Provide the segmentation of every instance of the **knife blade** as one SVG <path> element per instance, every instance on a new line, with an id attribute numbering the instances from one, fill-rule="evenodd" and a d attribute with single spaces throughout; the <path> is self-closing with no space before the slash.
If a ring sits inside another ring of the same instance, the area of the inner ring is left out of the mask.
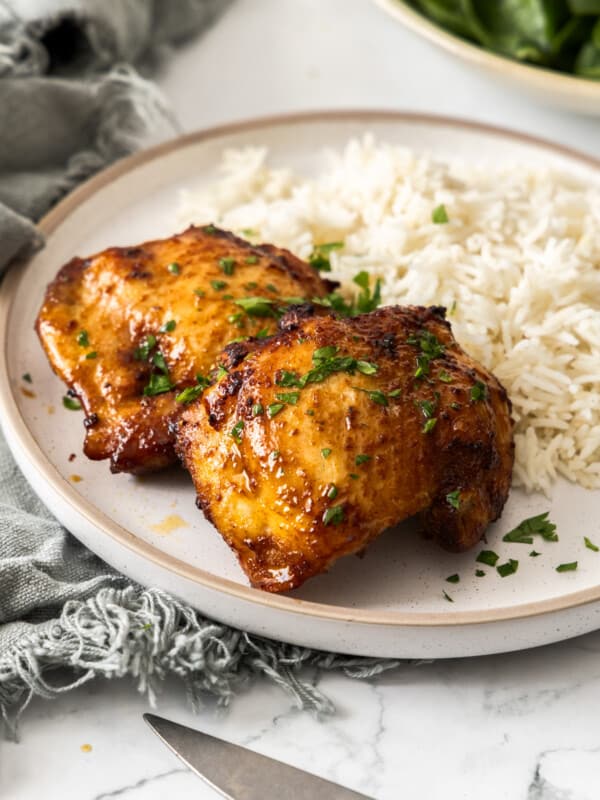
<path id="1" fill-rule="evenodd" d="M 204 733 L 154 715 L 145 713 L 142 717 L 164 743 L 191 769 L 210 786 L 228 800 L 267 800 L 288 797 L 298 800 L 372 800 L 373 799 L 291 766 Z"/>

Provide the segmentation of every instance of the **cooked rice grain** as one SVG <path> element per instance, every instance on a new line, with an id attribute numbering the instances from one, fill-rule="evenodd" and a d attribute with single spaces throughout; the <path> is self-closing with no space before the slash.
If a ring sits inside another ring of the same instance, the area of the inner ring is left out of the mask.
<path id="1" fill-rule="evenodd" d="M 600 188 L 580 184 L 562 173 L 520 164 L 465 164 L 462 160 L 445 163 L 402 147 L 379 143 L 369 136 L 349 142 L 343 152 L 327 152 L 323 169 L 315 178 L 268 166 L 266 149 L 252 148 L 224 153 L 221 180 L 202 193 L 183 192 L 181 216 L 183 222 L 214 223 L 239 232 L 249 229 L 257 233 L 253 240 L 273 242 L 307 259 L 315 244 L 344 240 L 344 249 L 331 252 L 332 276 L 352 290 L 351 278 L 361 269 L 383 279 L 383 302 L 446 305 L 457 340 L 505 383 L 514 407 L 516 451 L 515 484 L 548 492 L 557 474 L 590 488 L 600 488 Z M 433 224 L 432 210 L 443 203 L 450 221 L 446 224 Z"/>

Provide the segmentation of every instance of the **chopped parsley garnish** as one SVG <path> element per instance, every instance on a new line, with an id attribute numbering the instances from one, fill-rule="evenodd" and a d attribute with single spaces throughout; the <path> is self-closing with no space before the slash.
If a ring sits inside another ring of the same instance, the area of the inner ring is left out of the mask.
<path id="1" fill-rule="evenodd" d="M 375 283 L 375 287 L 372 294 L 369 287 L 369 276 L 366 271 L 362 271 L 353 278 L 353 282 L 362 289 L 356 299 L 356 314 L 368 313 L 376 309 L 381 303 L 381 287 L 382 283 L 381 279 L 377 279 Z"/>
<path id="2" fill-rule="evenodd" d="M 371 456 L 366 454 L 358 454 L 355 458 L 355 466 L 359 466 L 370 461 L 371 460 Z"/>
<path id="3" fill-rule="evenodd" d="M 152 358 L 152 362 L 163 374 L 168 375 L 168 367 L 163 354 L 159 351 L 154 353 Z"/>
<path id="4" fill-rule="evenodd" d="M 421 355 L 422 356 L 417 356 L 417 369 L 415 370 L 414 377 L 417 378 L 421 378 L 429 373 L 429 362 L 425 356 Z"/>
<path id="5" fill-rule="evenodd" d="M 548 520 L 549 511 L 545 513 L 525 519 L 516 527 L 503 536 L 503 541 L 507 542 L 518 543 L 533 544 L 533 535 L 540 535 L 544 540 L 553 542 L 558 541 L 558 536 L 556 533 L 556 525 Z"/>
<path id="6" fill-rule="evenodd" d="M 578 566 L 578 561 L 563 563 L 556 567 L 556 571 L 560 573 L 564 572 L 573 571 L 577 570 Z"/>
<path id="7" fill-rule="evenodd" d="M 332 358 L 336 355 L 339 349 L 337 346 L 325 346 L 314 351 L 312 358 L 314 363 L 319 363 Z"/>
<path id="8" fill-rule="evenodd" d="M 91 360 L 96 359 L 98 354 L 97 351 L 91 351 L 87 353 L 85 357 L 86 360 Z"/>
<path id="9" fill-rule="evenodd" d="M 204 297 L 205 297 L 206 293 L 204 290 L 200 289 L 195 289 L 194 292 L 195 295 L 201 298 Z"/>
<path id="10" fill-rule="evenodd" d="M 335 525 L 339 524 L 343 521 L 344 517 L 344 507 L 345 506 L 341 505 L 329 507 L 324 513 L 322 519 L 325 525 L 333 524 Z"/>
<path id="11" fill-rule="evenodd" d="M 483 577 L 486 575 L 485 571 L 481 570 L 482 569 L 477 569 L 475 572 L 476 577 Z"/>
<path id="12" fill-rule="evenodd" d="M 437 378 L 441 381 L 445 383 L 452 383 L 453 379 L 452 375 L 445 370 L 441 369 L 438 373 Z"/>
<path id="13" fill-rule="evenodd" d="M 176 262 L 171 262 L 167 267 L 168 271 L 172 274 L 175 275 L 179 275 L 181 270 L 180 269 L 180 265 Z"/>
<path id="14" fill-rule="evenodd" d="M 82 347 L 89 347 L 90 342 L 89 341 L 89 336 L 87 330 L 81 330 L 77 337 L 77 344 Z"/>
<path id="15" fill-rule="evenodd" d="M 306 415 L 310 416 L 314 416 L 315 414 L 315 413 L 314 409 L 307 409 L 305 412 Z"/>
<path id="16" fill-rule="evenodd" d="M 242 229 L 241 233 L 245 236 L 253 237 L 258 235 L 257 231 L 251 228 L 246 228 Z"/>
<path id="17" fill-rule="evenodd" d="M 517 571 L 519 563 L 518 560 L 513 559 L 509 559 L 509 561 L 505 563 L 500 565 L 496 567 L 498 574 L 502 577 L 506 577 L 513 574 Z"/>
<path id="18" fill-rule="evenodd" d="M 196 376 L 197 384 L 186 388 L 176 395 L 176 402 L 186 404 L 190 403 L 198 398 L 209 385 L 210 387 L 210 380 L 202 375 L 198 373 Z"/>
<path id="19" fill-rule="evenodd" d="M 249 316 L 260 317 L 276 317 L 278 316 L 273 306 L 273 300 L 262 297 L 246 297 L 235 300 L 236 305 L 240 306 Z"/>
<path id="20" fill-rule="evenodd" d="M 357 386 L 352 386 L 356 390 L 365 393 L 369 398 L 373 402 L 377 404 L 385 407 L 389 406 L 388 399 L 386 395 L 382 391 L 378 390 L 367 390 Z"/>
<path id="21" fill-rule="evenodd" d="M 354 480 L 358 480 L 360 476 L 357 474 L 353 473 L 349 473 L 349 477 Z"/>
<path id="22" fill-rule="evenodd" d="M 203 232 L 209 235 L 213 235 L 215 234 L 217 229 L 216 228 L 213 224 L 208 224 L 202 228 Z"/>
<path id="23" fill-rule="evenodd" d="M 235 325 L 235 327 L 240 328 L 244 326 L 242 321 L 243 317 L 243 312 L 238 312 L 234 314 L 228 315 L 227 320 L 229 323 Z"/>
<path id="24" fill-rule="evenodd" d="M 584 541 L 586 548 L 587 548 L 595 552 L 599 552 L 600 548 L 596 545 L 586 536 L 584 536 Z"/>
<path id="25" fill-rule="evenodd" d="M 344 246 L 344 242 L 332 242 L 315 246 L 308 260 L 310 264 L 315 270 L 328 272 L 331 271 L 331 265 L 329 255 L 333 250 L 342 249 Z"/>
<path id="26" fill-rule="evenodd" d="M 324 448 L 321 450 L 321 454 L 324 459 L 327 459 L 330 455 L 332 451 L 332 449 L 330 448 Z"/>
<path id="27" fill-rule="evenodd" d="M 146 396 L 153 396 L 167 392 L 173 389 L 174 385 L 172 384 L 168 375 L 164 374 L 153 373 L 150 377 L 148 385 L 144 388 L 143 393 Z"/>
<path id="28" fill-rule="evenodd" d="M 446 500 L 448 504 L 452 507 L 457 510 L 460 508 L 460 490 L 455 490 L 446 494 Z"/>
<path id="29" fill-rule="evenodd" d="M 144 387 L 144 395 L 147 397 L 153 397 L 158 394 L 163 394 L 170 391 L 175 388 L 175 384 L 171 383 L 169 376 L 169 369 L 164 356 L 159 349 L 152 356 L 151 361 L 153 366 L 160 370 L 161 374 L 154 372 L 150 375 L 150 379 L 147 386 Z M 156 345 L 156 337 L 149 333 L 145 340 L 137 349 L 134 354 L 134 358 L 141 360 L 147 361 L 151 352 Z"/>
<path id="30" fill-rule="evenodd" d="M 251 291 L 255 290 L 258 286 L 258 283 L 257 283 L 253 281 L 245 284 L 244 287 L 246 290 Z M 246 260 L 247 262 L 248 264 L 248 260 Z"/>
<path id="31" fill-rule="evenodd" d="M 242 438 L 242 434 L 244 427 L 244 420 L 238 420 L 230 431 L 230 435 L 238 444 L 241 443 Z"/>
<path id="32" fill-rule="evenodd" d="M 269 330 L 268 328 L 264 328 L 260 330 L 254 335 L 254 338 L 267 338 L 270 334 Z"/>
<path id="33" fill-rule="evenodd" d="M 323 382 L 326 378 L 335 373 L 342 372 L 353 374 L 358 371 L 366 375 L 374 375 L 378 370 L 378 366 L 371 362 L 358 360 L 350 356 L 338 356 L 339 347 L 332 345 L 328 345 L 317 349 L 312 353 L 313 368 L 301 376 L 294 372 L 286 370 L 279 370 L 276 375 L 275 381 L 278 386 L 302 389 L 308 384 Z M 353 387 L 357 390 L 364 392 L 374 401 L 382 405 L 388 405 L 387 397 L 380 390 L 367 390 L 360 387 Z M 283 402 L 295 404 L 299 396 L 298 392 L 283 394 L 278 394 L 277 398 Z"/>
<path id="34" fill-rule="evenodd" d="M 470 396 L 471 402 L 476 402 L 485 399 L 487 395 L 487 388 L 484 383 L 480 381 L 476 381 L 475 385 L 471 388 L 470 392 Z"/>
<path id="35" fill-rule="evenodd" d="M 300 386 L 300 380 L 297 374 L 286 370 L 281 370 L 278 375 L 276 379 L 276 384 L 283 387 L 295 387 Z"/>
<path id="36" fill-rule="evenodd" d="M 151 334 L 148 334 L 141 344 L 134 352 L 134 357 L 136 360 L 140 360 L 144 361 L 148 360 L 150 353 L 155 346 L 157 341 L 155 336 Z"/>
<path id="37" fill-rule="evenodd" d="M 266 289 L 271 292 L 277 294 L 279 294 L 279 290 L 272 284 L 270 283 L 266 285 Z"/>
<path id="38" fill-rule="evenodd" d="M 193 386 L 187 387 L 175 396 L 176 402 L 186 404 L 188 404 L 197 399 L 203 392 L 205 387 L 200 385 Z"/>
<path id="39" fill-rule="evenodd" d="M 445 351 L 445 346 L 439 342 L 436 336 L 426 329 L 423 329 L 415 334 L 411 334 L 407 339 L 407 344 L 418 348 L 420 352 L 416 359 L 417 364 L 417 368 L 414 374 L 414 378 L 421 378 L 429 374 L 430 366 L 431 361 L 442 356 Z"/>
<path id="40" fill-rule="evenodd" d="M 221 269 L 225 275 L 230 276 L 234 275 L 235 263 L 235 259 L 230 257 L 224 257 L 220 258 L 218 262 Z"/>
<path id="41" fill-rule="evenodd" d="M 449 602 L 454 602 L 453 598 L 449 595 L 448 595 L 446 591 L 443 591 L 443 595 L 445 599 Z"/>
<path id="42" fill-rule="evenodd" d="M 499 559 L 499 556 L 493 551 L 487 550 L 483 550 L 476 556 L 476 562 L 482 563 L 490 566 L 494 567 Z"/>
<path id="43" fill-rule="evenodd" d="M 379 367 L 374 363 L 362 360 L 358 360 L 356 363 L 356 370 L 362 374 L 369 375 L 377 374 Z"/>
<path id="44" fill-rule="evenodd" d="M 315 297 L 311 299 L 313 303 L 331 308 L 341 316 L 346 317 L 351 317 L 374 310 L 381 304 L 381 280 L 377 279 L 372 293 L 369 287 L 369 276 L 366 271 L 362 271 L 353 278 L 354 283 L 362 289 L 355 299 L 347 301 L 344 296 L 335 291 L 323 297 Z"/>
<path id="45" fill-rule="evenodd" d="M 246 264 L 250 265 L 254 265 L 258 263 L 259 260 L 257 255 L 251 255 L 249 256 L 248 256 L 244 259 Z M 257 288 L 256 287 L 257 284 L 254 284 L 253 288 Z"/>
<path id="46" fill-rule="evenodd" d="M 172 332 L 175 330 L 176 326 L 176 321 L 174 320 L 169 320 L 169 321 L 165 323 L 159 328 L 159 332 L 163 333 L 168 332 Z"/>
<path id="47" fill-rule="evenodd" d="M 312 298 L 312 302 L 317 305 L 319 305 L 333 309 L 339 316 L 346 317 L 351 317 L 356 315 L 356 306 L 354 302 L 348 302 L 342 295 L 335 291 L 321 297 Z"/>
<path id="48" fill-rule="evenodd" d="M 264 412 L 264 408 L 262 404 L 260 403 L 255 403 L 252 407 L 252 413 L 253 417 L 259 416 L 263 414 Z"/>
<path id="49" fill-rule="evenodd" d="M 336 496 L 337 498 L 338 493 L 338 489 L 333 483 L 328 490 L 327 493 L 327 497 L 330 499 L 335 499 Z"/>
<path id="50" fill-rule="evenodd" d="M 80 403 L 75 399 L 66 395 L 62 399 L 63 406 L 67 409 L 75 411 L 81 409 Z"/>
<path id="51" fill-rule="evenodd" d="M 449 218 L 444 204 L 440 204 L 435 208 L 433 210 L 431 219 L 434 224 L 444 224 L 449 222 Z"/>
<path id="52" fill-rule="evenodd" d="M 433 417 L 435 409 L 437 405 L 437 401 L 424 400 L 416 402 L 420 408 L 423 414 L 426 419 L 430 419 Z"/>
<path id="53" fill-rule="evenodd" d="M 460 582 L 460 577 L 458 574 L 454 574 L 452 575 L 451 575 L 446 578 L 446 582 L 452 583 L 455 584 Z"/>
<path id="54" fill-rule="evenodd" d="M 437 419 L 438 418 L 434 417 L 427 420 L 423 426 L 422 432 L 426 434 L 430 433 L 435 427 L 437 423 Z"/>
<path id="55" fill-rule="evenodd" d="M 285 405 L 284 403 L 274 403 L 269 405 L 267 409 L 267 413 L 269 418 L 273 418 L 284 409 Z"/>
<path id="56" fill-rule="evenodd" d="M 333 373 L 340 372 L 344 372 L 352 374 L 357 370 L 357 360 L 350 356 L 340 356 L 336 355 L 339 349 L 337 346 L 327 346 L 315 350 L 312 357 L 313 362 L 315 366 L 300 378 L 298 385 L 302 388 L 309 383 L 315 383 L 322 382 Z"/>
<path id="57" fill-rule="evenodd" d="M 227 375 L 228 375 L 228 371 L 223 364 L 218 364 L 218 369 L 216 375 L 216 380 L 220 380 Z"/>
<path id="58" fill-rule="evenodd" d="M 402 393 L 402 389 L 401 388 L 397 388 L 388 393 L 388 398 L 395 398 L 399 397 Z"/>
<path id="59" fill-rule="evenodd" d="M 532 557 L 537 557 L 541 555 L 541 553 L 534 550 L 533 550 L 529 552 L 529 556 Z"/>
<path id="60" fill-rule="evenodd" d="M 225 281 L 216 279 L 214 279 L 210 281 L 211 287 L 216 291 L 221 291 L 225 289 L 228 285 L 229 284 Z"/>
<path id="61" fill-rule="evenodd" d="M 299 397 L 300 392 L 292 392 L 288 393 L 280 393 L 276 394 L 277 399 L 284 403 L 293 404 L 291 405 L 296 405 Z"/>
<path id="62" fill-rule="evenodd" d="M 30 384 L 33 382 L 32 379 L 32 377 L 30 373 L 24 373 L 22 376 L 22 380 Z"/>

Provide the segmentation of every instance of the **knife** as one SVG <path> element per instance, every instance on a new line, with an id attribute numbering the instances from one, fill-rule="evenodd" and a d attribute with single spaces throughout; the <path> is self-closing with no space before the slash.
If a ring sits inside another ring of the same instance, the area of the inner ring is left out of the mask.
<path id="1" fill-rule="evenodd" d="M 144 719 L 161 740 L 190 768 L 205 782 L 227 800 L 268 800 L 288 797 L 294 800 L 374 800 L 366 796 L 270 758 L 212 736 L 151 714 L 143 714 Z"/>

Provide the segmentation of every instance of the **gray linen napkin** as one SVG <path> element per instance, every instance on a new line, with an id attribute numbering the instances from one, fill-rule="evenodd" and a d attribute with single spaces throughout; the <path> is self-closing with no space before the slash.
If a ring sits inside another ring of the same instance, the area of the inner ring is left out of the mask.
<path id="1" fill-rule="evenodd" d="M 292 693 L 299 706 L 330 712 L 332 707 L 311 682 L 298 677 L 300 667 L 341 668 L 354 677 L 367 677 L 394 666 L 396 662 L 338 656 L 265 640 L 208 620 L 163 592 L 133 585 L 80 545 L 51 515 L 28 487 L 0 434 L 0 715 L 13 735 L 17 717 L 34 694 L 50 698 L 98 675 L 109 677 L 134 676 L 140 689 L 153 695 L 157 682 L 170 672 L 185 680 L 194 703 L 205 691 L 225 702 L 255 674 L 264 674 Z M 79 182 L 116 159 L 152 141 L 172 135 L 176 125 L 160 93 L 130 63 L 149 71 L 168 45 L 205 27 L 228 0 L 19 0 L 12 3 L 0 0 L 0 275 L 13 258 L 43 244 L 32 222 Z M 70 667 L 74 674 L 62 685 L 53 684 L 48 673 L 56 667 Z"/>

